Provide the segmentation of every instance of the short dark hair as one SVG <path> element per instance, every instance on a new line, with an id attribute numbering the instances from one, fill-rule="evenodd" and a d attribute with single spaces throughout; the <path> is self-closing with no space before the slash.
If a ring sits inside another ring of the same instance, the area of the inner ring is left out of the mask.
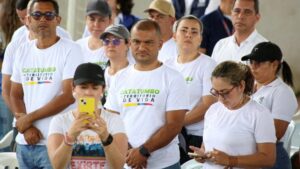
<path id="1" fill-rule="evenodd" d="M 259 12 L 259 0 L 252 0 L 254 2 L 254 9 L 257 15 Z M 234 2 L 232 8 L 234 7 L 235 3 L 237 0 L 234 0 Z M 248 1 L 252 1 L 250 0 L 248 0 Z"/>
<path id="2" fill-rule="evenodd" d="M 200 29 L 200 34 L 204 33 L 203 32 L 203 24 L 200 19 L 199 19 L 193 15 L 187 15 L 182 17 L 178 20 L 177 20 L 175 24 L 175 28 L 174 29 L 176 30 L 172 30 L 176 32 L 181 21 L 186 20 L 193 20 L 198 22 Z"/>
<path id="3" fill-rule="evenodd" d="M 132 30 L 136 29 L 137 30 L 147 31 L 151 30 L 155 30 L 156 34 L 160 37 L 158 38 L 161 38 L 161 31 L 159 26 L 158 23 L 149 19 L 143 19 L 139 21 L 133 26 Z"/>
<path id="4" fill-rule="evenodd" d="M 17 10 L 25 10 L 26 9 L 28 4 L 30 0 L 17 0 L 16 3 L 15 7 L 16 7 Z"/>
<path id="5" fill-rule="evenodd" d="M 116 2 L 120 9 L 118 10 L 122 11 L 120 12 L 126 15 L 130 15 L 131 13 L 131 11 L 134 5 L 133 0 L 117 0 Z"/>
<path id="6" fill-rule="evenodd" d="M 42 2 L 43 3 L 48 2 L 52 4 L 55 12 L 58 16 L 59 14 L 59 6 L 56 0 L 32 0 L 31 4 L 30 5 L 30 9 L 29 10 L 31 14 L 33 7 L 35 3 Z"/>
<path id="7" fill-rule="evenodd" d="M 245 85 L 244 94 L 249 95 L 250 95 L 253 93 L 254 85 L 254 77 L 251 72 L 251 70 L 249 66 L 242 63 L 237 63 L 233 61 L 226 61 L 217 65 L 217 67 L 213 70 L 212 75 L 212 77 L 219 78 L 217 77 L 223 78 L 229 83 L 234 86 L 236 86 L 240 85 L 243 80 L 245 83 Z"/>

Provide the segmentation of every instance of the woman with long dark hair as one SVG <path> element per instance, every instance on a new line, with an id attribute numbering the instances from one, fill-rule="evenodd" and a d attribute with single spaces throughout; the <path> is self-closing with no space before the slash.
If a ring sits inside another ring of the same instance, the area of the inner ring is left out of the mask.
<path id="1" fill-rule="evenodd" d="M 296 111 L 298 106 L 296 98 L 294 93 L 292 89 L 293 83 L 292 73 L 290 68 L 286 61 L 283 60 L 281 49 L 275 44 L 271 42 L 262 42 L 255 46 L 250 54 L 243 57 L 242 56 L 242 60 L 249 60 L 250 62 L 251 71 L 256 81 L 255 90 L 254 94 L 252 96 L 254 100 L 268 108 L 271 112 L 273 117 L 276 131 L 277 142 L 276 143 L 276 162 L 272 169 L 290 169 L 291 167 L 289 155 L 286 151 L 283 146 L 284 135 L 292 118 Z M 281 72 L 282 77 L 278 77 Z"/>

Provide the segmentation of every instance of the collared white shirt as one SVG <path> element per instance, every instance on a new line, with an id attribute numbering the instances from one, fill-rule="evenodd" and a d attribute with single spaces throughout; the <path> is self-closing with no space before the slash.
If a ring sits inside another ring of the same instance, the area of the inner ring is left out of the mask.
<path id="1" fill-rule="evenodd" d="M 278 78 L 273 81 L 270 83 L 258 89 L 252 96 L 254 100 L 268 108 L 271 112 L 274 119 L 278 119 L 283 120 L 289 122 L 291 121 L 293 116 L 296 112 L 298 105 L 295 94 L 294 93 L 291 87 L 284 83 L 282 79 L 278 77 Z"/>
<path id="2" fill-rule="evenodd" d="M 255 45 L 259 43 L 269 41 L 261 35 L 255 30 L 250 34 L 250 36 L 239 45 L 237 43 L 234 35 L 222 39 L 218 41 L 214 48 L 212 55 L 212 58 L 218 63 L 225 61 L 232 60 L 232 61 L 241 62 L 241 57 L 242 57 L 250 53 Z"/>
<path id="3" fill-rule="evenodd" d="M 258 89 L 252 96 L 253 100 L 257 101 L 259 104 L 263 105 L 268 109 L 269 109 L 272 115 L 273 119 L 277 119 L 289 122 L 292 120 L 293 116 L 296 112 L 298 105 L 296 97 L 291 87 L 289 86 L 278 77 L 278 78 L 273 81 L 270 83 Z M 285 134 L 281 139 L 280 141 L 282 141 L 287 137 Z"/>

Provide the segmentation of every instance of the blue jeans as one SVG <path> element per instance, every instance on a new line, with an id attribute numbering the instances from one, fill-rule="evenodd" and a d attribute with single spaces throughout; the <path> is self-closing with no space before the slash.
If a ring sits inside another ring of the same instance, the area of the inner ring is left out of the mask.
<path id="1" fill-rule="evenodd" d="M 287 152 L 284 148 L 283 146 L 283 142 L 277 142 L 276 145 L 276 161 L 274 166 L 270 168 L 267 169 L 291 169 L 291 162 L 289 156 Z"/>
<path id="2" fill-rule="evenodd" d="M 52 169 L 52 166 L 48 156 L 47 147 L 44 145 L 23 145 L 17 144 L 17 150 L 16 148 L 18 162 L 21 169 Z"/>
<path id="3" fill-rule="evenodd" d="M 181 167 L 179 162 L 176 163 L 170 166 L 163 168 L 166 169 L 181 169 Z"/>
<path id="4" fill-rule="evenodd" d="M 2 97 L 1 92 L 0 93 L 0 139 L 2 139 L 12 128 L 13 115 L 12 114 L 6 105 Z M 0 148 L 0 152 L 9 151 L 10 151 L 10 149 L 8 146 L 7 148 L 1 149 Z"/>

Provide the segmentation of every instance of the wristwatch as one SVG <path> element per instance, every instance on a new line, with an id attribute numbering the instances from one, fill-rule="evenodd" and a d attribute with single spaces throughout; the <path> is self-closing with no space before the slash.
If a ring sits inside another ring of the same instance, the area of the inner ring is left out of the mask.
<path id="1" fill-rule="evenodd" d="M 143 146 L 145 145 L 141 145 L 139 148 L 139 150 L 140 154 L 147 158 L 151 155 L 150 154 L 147 148 L 145 147 Z"/>
<path id="2" fill-rule="evenodd" d="M 109 145 L 113 142 L 113 138 L 111 134 L 109 134 L 108 138 L 104 141 L 102 141 L 102 145 L 104 146 L 108 146 Z"/>

